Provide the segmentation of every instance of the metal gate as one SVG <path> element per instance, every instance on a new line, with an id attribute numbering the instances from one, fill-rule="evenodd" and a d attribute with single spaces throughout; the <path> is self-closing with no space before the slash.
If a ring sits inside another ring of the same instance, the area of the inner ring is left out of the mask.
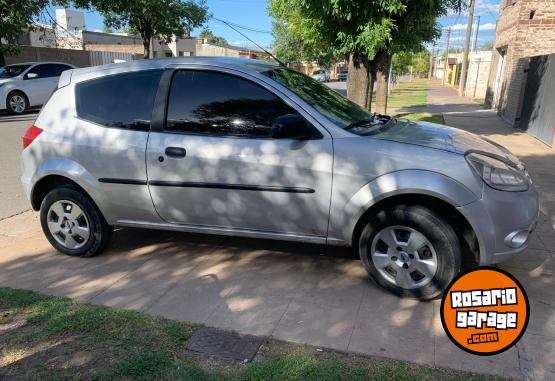
<path id="1" fill-rule="evenodd" d="M 531 135 L 550 146 L 553 144 L 553 131 L 555 127 L 555 107 L 553 106 L 555 90 L 555 54 L 531 57 L 523 101 L 519 127 Z"/>

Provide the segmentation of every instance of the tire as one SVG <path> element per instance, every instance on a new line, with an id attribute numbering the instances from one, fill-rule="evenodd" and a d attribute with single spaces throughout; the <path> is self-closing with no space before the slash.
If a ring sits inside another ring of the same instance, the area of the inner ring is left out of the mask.
<path id="1" fill-rule="evenodd" d="M 359 254 L 365 268 L 371 278 L 382 287 L 399 296 L 427 300 L 437 298 L 460 270 L 461 262 L 461 251 L 458 239 L 452 227 L 436 213 L 422 206 L 414 205 L 400 205 L 382 211 L 370 219 L 364 228 L 359 238 L 358 247 Z"/>
<path id="2" fill-rule="evenodd" d="M 19 91 L 13 91 L 8 94 L 6 101 L 6 108 L 10 114 L 20 115 L 29 109 L 29 102 L 27 96 L 23 92 Z"/>
<path id="3" fill-rule="evenodd" d="M 106 247 L 110 241 L 113 233 L 113 228 L 107 224 L 100 212 L 92 202 L 79 188 L 69 185 L 64 185 L 49 192 L 43 200 L 40 209 L 40 219 L 43 232 L 54 248 L 60 252 L 70 256 L 81 257 L 91 257 L 101 253 Z"/>

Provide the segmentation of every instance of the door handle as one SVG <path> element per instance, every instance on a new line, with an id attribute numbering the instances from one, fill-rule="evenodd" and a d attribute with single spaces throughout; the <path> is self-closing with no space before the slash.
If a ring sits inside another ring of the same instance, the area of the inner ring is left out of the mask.
<path id="1" fill-rule="evenodd" d="M 182 158 L 186 156 L 186 151 L 184 148 L 178 147 L 167 147 L 165 150 L 165 152 L 166 156 L 174 158 Z"/>

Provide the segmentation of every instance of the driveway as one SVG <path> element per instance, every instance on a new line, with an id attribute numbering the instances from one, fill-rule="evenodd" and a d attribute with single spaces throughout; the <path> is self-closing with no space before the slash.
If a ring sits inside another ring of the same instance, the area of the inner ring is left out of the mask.
<path id="1" fill-rule="evenodd" d="M 360 263 L 349 250 L 262 240 L 252 240 L 133 229 L 118 229 L 109 250 L 99 257 L 87 259 L 70 258 L 54 252 L 41 232 L 36 213 L 26 212 L 0 222 L 0 285 L 33 290 L 48 294 L 63 295 L 87 302 L 137 310 L 174 319 L 183 319 L 221 328 L 340 350 L 412 361 L 418 363 L 512 377 L 543 380 L 555 378 L 555 233 L 553 229 L 555 210 L 554 152 L 528 136 L 514 133 L 490 112 L 484 112 L 476 105 L 471 107 L 456 95 L 434 87 L 430 93 L 430 102 L 451 102 L 451 110 L 465 109 L 446 116 L 447 122 L 488 134 L 490 138 L 501 141 L 524 159 L 542 194 L 542 217 L 529 249 L 513 260 L 501 266 L 517 276 L 529 293 L 532 311 L 527 333 L 517 346 L 500 355 L 483 357 L 466 354 L 449 341 L 443 331 L 439 316 L 439 301 L 421 302 L 391 296 L 369 281 Z"/>

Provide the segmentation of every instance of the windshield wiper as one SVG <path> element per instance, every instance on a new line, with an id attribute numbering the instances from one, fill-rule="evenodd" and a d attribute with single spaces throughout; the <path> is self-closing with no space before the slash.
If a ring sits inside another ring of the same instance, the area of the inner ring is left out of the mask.
<path id="1" fill-rule="evenodd" d="M 362 119 L 354 122 L 348 125 L 343 129 L 348 130 L 358 127 L 372 127 L 380 123 L 379 118 L 376 118 L 377 113 L 373 113 L 371 117 Z"/>

